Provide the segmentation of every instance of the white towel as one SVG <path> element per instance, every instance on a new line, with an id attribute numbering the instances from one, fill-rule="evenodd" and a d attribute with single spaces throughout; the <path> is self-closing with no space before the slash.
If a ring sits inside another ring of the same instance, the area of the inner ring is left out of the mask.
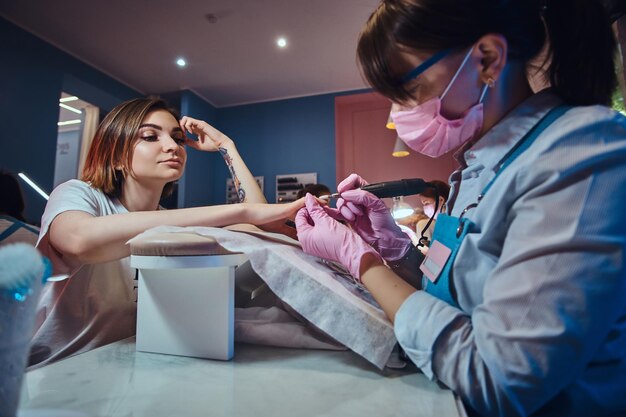
<path id="1" fill-rule="evenodd" d="M 162 226 L 151 229 L 138 236 L 145 236 L 153 233 L 172 232 L 196 233 L 200 235 L 214 237 L 226 250 L 243 252 L 247 255 L 253 268 L 279 298 L 299 314 L 329 336 L 352 350 L 382 370 L 390 356 L 396 341 L 392 324 L 364 288 L 352 282 L 342 269 L 324 262 L 319 258 L 306 254 L 302 251 L 298 242 L 283 235 L 265 232 L 253 226 L 245 225 L 226 229 L 207 227 L 184 227 Z"/>

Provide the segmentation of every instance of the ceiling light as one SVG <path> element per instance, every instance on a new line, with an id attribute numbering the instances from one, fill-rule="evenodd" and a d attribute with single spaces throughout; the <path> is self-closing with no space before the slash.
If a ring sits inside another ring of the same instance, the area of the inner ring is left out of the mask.
<path id="1" fill-rule="evenodd" d="M 68 105 L 61 103 L 59 103 L 59 106 L 63 108 L 78 114 L 82 114 L 82 111 Z"/>
<path id="2" fill-rule="evenodd" d="M 30 186 L 37 192 L 45 199 L 48 200 L 50 196 L 46 193 L 36 184 L 23 173 L 19 173 L 18 176 Z"/>
<path id="3" fill-rule="evenodd" d="M 187 65 L 186 60 L 182 58 L 179 58 L 176 60 L 176 64 L 180 67 L 185 67 Z"/>
<path id="4" fill-rule="evenodd" d="M 278 39 L 277 40 L 276 42 L 279 48 L 285 48 L 287 45 L 287 40 L 284 38 L 282 37 Z"/>
<path id="5" fill-rule="evenodd" d="M 390 113 L 388 117 L 387 123 L 386 124 L 386 128 L 391 130 L 395 130 L 395 123 L 392 118 Z"/>
<path id="6" fill-rule="evenodd" d="M 408 149 L 403 141 L 398 137 L 396 137 L 396 139 L 392 153 L 392 156 L 397 157 L 405 157 L 409 155 L 410 154 Z"/>
<path id="7" fill-rule="evenodd" d="M 60 98 L 59 102 L 63 103 L 67 102 L 74 101 L 78 100 L 78 97 L 74 96 L 70 96 L 68 97 Z"/>
<path id="8" fill-rule="evenodd" d="M 57 123 L 58 126 L 62 126 L 76 124 L 80 124 L 81 122 L 81 120 L 79 119 L 74 119 L 76 120 L 71 120 L 60 122 Z"/>

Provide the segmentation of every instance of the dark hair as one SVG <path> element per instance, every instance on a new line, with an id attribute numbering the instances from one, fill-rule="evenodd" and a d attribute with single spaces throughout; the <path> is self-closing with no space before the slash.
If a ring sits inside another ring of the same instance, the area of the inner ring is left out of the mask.
<path id="1" fill-rule="evenodd" d="M 14 175 L 9 172 L 0 169 L 0 213 L 3 213 L 23 222 L 26 222 L 22 214 L 24 210 L 25 206 L 24 200 L 21 188 L 17 179 Z"/>
<path id="2" fill-rule="evenodd" d="M 443 197 L 444 201 L 447 201 L 449 195 L 450 187 L 447 183 L 439 180 L 433 180 L 428 182 L 434 187 L 427 188 L 424 192 L 420 193 L 421 196 L 434 199 L 438 196 L 439 197 Z"/>
<path id="3" fill-rule="evenodd" d="M 616 42 L 607 13 L 601 2 L 597 0 L 383 0 L 370 17 L 359 38 L 357 54 L 361 70 L 366 80 L 373 88 L 394 101 L 405 102 L 410 98 L 409 92 L 398 82 L 389 65 L 399 45 L 426 52 L 434 52 L 452 48 L 456 49 L 467 48 L 487 33 L 499 33 L 508 40 L 508 60 L 520 60 L 526 64 L 539 54 L 548 38 L 547 75 L 556 94 L 569 104 L 577 105 L 608 104 L 617 85 L 614 63 Z"/>
<path id="4" fill-rule="evenodd" d="M 626 14 L 626 2 L 623 0 L 601 0 L 607 10 L 609 14 L 610 19 L 611 23 L 616 21 Z"/>
<path id="5" fill-rule="evenodd" d="M 97 129 L 87 155 L 81 178 L 86 182 L 89 182 L 93 187 L 101 190 L 108 196 L 120 197 L 124 177 L 132 173 L 132 161 L 134 145 L 140 125 L 149 113 L 159 110 L 164 110 L 170 113 L 177 121 L 181 118 L 164 100 L 156 98 L 138 98 L 121 103 L 108 113 Z M 163 188 L 162 197 L 170 196 L 175 182 L 170 182 Z"/>
<path id="6" fill-rule="evenodd" d="M 321 195 L 327 195 L 332 194 L 330 190 L 326 185 L 322 184 L 307 184 L 304 188 L 298 191 L 296 198 L 298 199 L 304 196 L 308 193 L 320 198 Z"/>

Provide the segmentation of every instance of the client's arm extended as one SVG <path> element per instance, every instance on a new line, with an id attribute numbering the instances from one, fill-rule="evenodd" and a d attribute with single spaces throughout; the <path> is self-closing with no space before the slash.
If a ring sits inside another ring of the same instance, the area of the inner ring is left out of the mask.
<path id="1" fill-rule="evenodd" d="M 81 211 L 69 211 L 61 213 L 52 221 L 49 232 L 50 244 L 73 263 L 84 264 L 105 262 L 126 257 L 131 253 L 126 242 L 133 237 L 153 227 L 162 225 L 181 226 L 211 226 L 218 227 L 238 223 L 263 224 L 293 216 L 297 210 L 304 205 L 303 199 L 287 204 L 255 204 L 249 203 L 156 211 L 143 211 L 97 217 Z"/>

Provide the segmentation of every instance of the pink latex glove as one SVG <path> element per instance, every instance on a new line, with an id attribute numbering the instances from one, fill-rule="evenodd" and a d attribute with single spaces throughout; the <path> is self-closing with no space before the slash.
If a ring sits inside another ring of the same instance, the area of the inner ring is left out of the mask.
<path id="1" fill-rule="evenodd" d="M 371 254 L 382 262 L 379 254 L 354 232 L 328 215 L 325 210 L 311 194 L 306 194 L 306 207 L 299 210 L 295 219 L 298 237 L 303 249 L 306 253 L 337 262 L 345 266 L 360 283 L 360 267 L 362 259 L 366 254 Z"/>
<path id="2" fill-rule="evenodd" d="M 356 174 L 351 174 L 338 185 L 338 191 L 341 195 L 336 204 L 339 213 L 364 240 L 377 250 L 380 255 L 387 261 L 397 261 L 404 256 L 412 244 L 410 239 L 395 222 L 388 209 L 382 200 L 367 191 L 357 189 L 369 183 Z"/>

